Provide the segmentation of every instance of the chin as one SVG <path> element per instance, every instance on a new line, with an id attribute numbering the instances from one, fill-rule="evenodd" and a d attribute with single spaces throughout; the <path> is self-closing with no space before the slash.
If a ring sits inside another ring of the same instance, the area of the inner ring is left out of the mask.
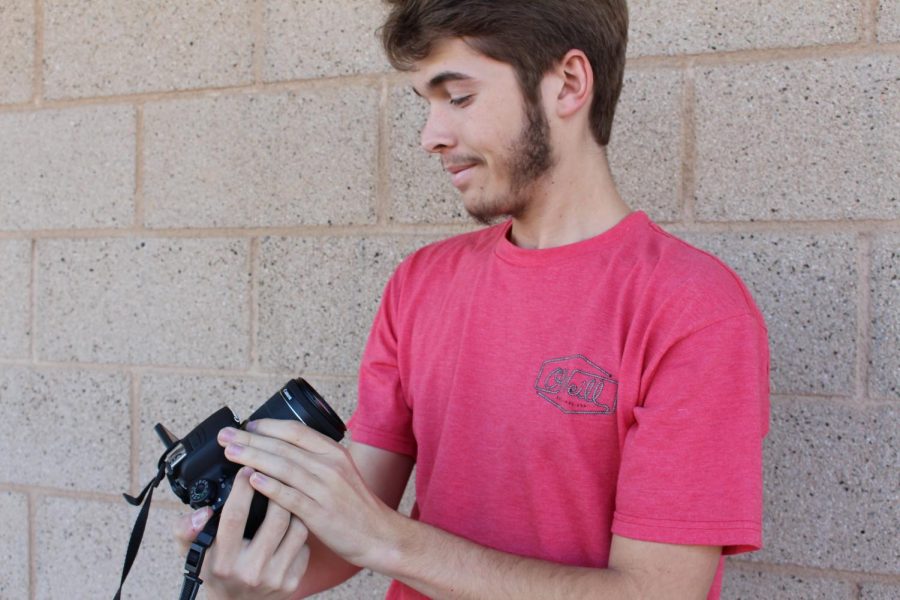
<path id="1" fill-rule="evenodd" d="M 522 207 L 501 202 L 480 202 L 476 203 L 464 201 L 464 206 L 469 215 L 478 222 L 485 225 L 491 225 L 510 217 L 514 217 L 522 213 Z"/>

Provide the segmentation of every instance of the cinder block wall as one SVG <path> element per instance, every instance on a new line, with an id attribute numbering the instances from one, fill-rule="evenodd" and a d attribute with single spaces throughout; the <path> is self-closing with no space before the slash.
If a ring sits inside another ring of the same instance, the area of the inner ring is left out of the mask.
<path id="1" fill-rule="evenodd" d="M 303 373 L 345 416 L 353 410 L 357 361 L 384 282 L 401 257 L 428 241 L 472 229 L 440 169 L 416 147 L 423 111 L 383 59 L 373 35 L 384 10 L 376 0 L 83 1 L 0 0 L 0 427 L 0 598 L 109 598 L 115 588 L 135 510 L 124 503 L 119 492 L 138 489 L 149 478 L 160 448 L 150 429 L 158 419 L 182 433 L 223 402 L 245 415 L 289 377 Z M 900 535 L 897 416 L 900 397 L 900 82 L 900 3 L 886 0 L 670 1 L 632 1 L 632 35 L 627 81 L 610 155 L 625 198 L 677 233 L 725 258 L 746 279 L 768 319 L 773 353 L 773 426 L 766 445 L 766 550 L 731 561 L 724 597 L 877 600 L 900 597 Z M 127 589 L 129 598 L 177 598 L 181 561 L 169 537 L 169 523 L 183 508 L 166 489 L 158 495 L 143 549 Z M 378 598 L 387 582 L 365 573 L 328 598 Z"/>

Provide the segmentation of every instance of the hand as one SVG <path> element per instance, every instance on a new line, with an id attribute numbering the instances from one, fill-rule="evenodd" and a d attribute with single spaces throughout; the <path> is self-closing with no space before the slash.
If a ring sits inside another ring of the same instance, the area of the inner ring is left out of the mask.
<path id="1" fill-rule="evenodd" d="M 254 470 L 244 467 L 236 475 L 233 487 L 223 508 L 215 540 L 207 551 L 201 574 L 209 600 L 268 599 L 272 600 L 289 598 L 295 593 L 306 570 L 309 558 L 309 549 L 306 544 L 308 531 L 301 521 L 277 503 L 269 502 L 264 520 L 252 540 L 242 539 L 254 491 L 248 481 Z M 185 556 L 194 539 L 212 515 L 212 509 L 204 508 L 176 522 L 175 535 Z"/>
<path id="2" fill-rule="evenodd" d="M 377 568 L 376 560 L 385 553 L 399 520 L 404 519 L 374 494 L 365 483 L 347 449 L 312 429 L 296 421 L 264 419 L 251 424 L 252 432 L 230 428 L 222 429 L 218 439 L 230 460 L 252 467 L 256 471 L 250 479 L 252 487 L 301 519 L 322 543 L 348 562 L 360 567 Z"/>

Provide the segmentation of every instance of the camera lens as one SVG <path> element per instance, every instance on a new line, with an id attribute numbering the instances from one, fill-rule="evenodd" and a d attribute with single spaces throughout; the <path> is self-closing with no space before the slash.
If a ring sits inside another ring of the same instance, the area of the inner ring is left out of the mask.
<path id="1" fill-rule="evenodd" d="M 336 441 L 340 441 L 343 437 L 346 430 L 346 426 L 333 410 L 317 392 L 302 377 L 290 381 L 251 415 L 248 420 L 255 420 L 265 418 L 288 420 L 297 419 L 310 427 Z"/>

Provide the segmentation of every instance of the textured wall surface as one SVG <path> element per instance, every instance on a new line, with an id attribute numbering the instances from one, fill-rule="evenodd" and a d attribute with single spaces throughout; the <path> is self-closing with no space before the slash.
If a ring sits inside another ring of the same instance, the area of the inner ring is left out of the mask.
<path id="1" fill-rule="evenodd" d="M 347 417 L 354 408 L 358 360 L 385 281 L 401 258 L 426 242 L 473 229 L 444 174 L 417 146 L 424 108 L 386 64 L 374 33 L 386 11 L 377 0 L 126 1 L 0 0 L 0 415 L 0 599 L 98 598 L 112 596 L 135 512 L 118 494 L 137 491 L 150 476 L 160 448 L 151 428 L 159 420 L 181 433 L 224 402 L 245 416 L 287 378 L 303 373 Z M 772 349 L 773 425 L 765 447 L 765 550 L 729 560 L 724 598 L 879 600 L 900 597 L 900 409 L 900 2 L 883 0 L 788 0 L 781 2 L 634 0 L 627 76 L 610 151 L 613 170 L 626 199 L 674 232 L 727 260 L 748 283 L 768 320 Z M 165 489 L 157 497 L 143 549 L 126 589 L 126 598 L 177 597 L 182 560 L 169 537 L 170 521 L 185 508 Z M 380 598 L 388 581 L 365 572 L 323 598 Z"/>

